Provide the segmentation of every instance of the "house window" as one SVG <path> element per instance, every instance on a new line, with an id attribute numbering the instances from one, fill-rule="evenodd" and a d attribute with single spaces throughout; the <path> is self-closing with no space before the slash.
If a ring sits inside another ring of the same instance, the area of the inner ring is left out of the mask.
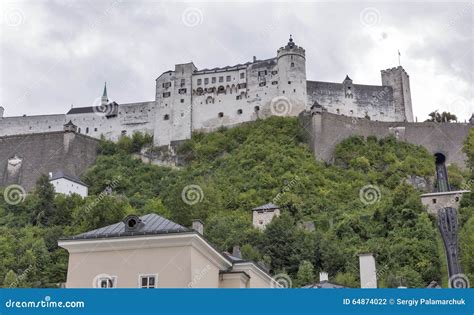
<path id="1" fill-rule="evenodd" d="M 205 78 L 204 81 L 204 83 L 206 86 L 209 82 L 209 78 Z"/>
<path id="2" fill-rule="evenodd" d="M 197 85 L 201 85 L 202 83 L 202 79 L 197 79 Z"/>
<path id="3" fill-rule="evenodd" d="M 212 77 L 211 81 L 212 83 L 216 83 L 216 77 Z"/>
<path id="4" fill-rule="evenodd" d="M 245 77 L 245 73 L 241 72 L 243 73 L 240 73 L 240 79 L 244 79 Z"/>
<path id="5" fill-rule="evenodd" d="M 294 67 L 295 66 L 293 61 L 291 64 L 291 67 Z"/>
<path id="6" fill-rule="evenodd" d="M 224 116 L 223 112 L 219 112 L 218 115 L 219 118 L 222 118 Z"/>
<path id="7" fill-rule="evenodd" d="M 258 72 L 258 76 L 261 77 L 267 75 L 267 70 L 263 70 Z"/>
<path id="8" fill-rule="evenodd" d="M 167 114 L 164 115 L 164 120 L 169 120 L 169 115 Z"/>
<path id="9" fill-rule="evenodd" d="M 231 81 L 231 76 L 226 76 L 226 81 L 229 82 Z"/>
<path id="10" fill-rule="evenodd" d="M 103 278 L 99 278 L 97 284 L 99 288 L 112 288 L 116 287 L 116 277 L 105 277 Z"/>
<path id="11" fill-rule="evenodd" d="M 291 81 L 288 81 L 288 84 L 291 84 Z"/>
<path id="12" fill-rule="evenodd" d="M 163 93 L 163 98 L 171 97 L 170 96 L 171 93 L 170 92 L 167 92 Z"/>
<path id="13" fill-rule="evenodd" d="M 184 99 L 180 99 L 180 102 L 183 103 L 184 103 Z"/>
<path id="14" fill-rule="evenodd" d="M 187 90 L 186 88 L 182 88 L 178 90 L 178 93 L 181 94 L 186 94 Z"/>
<path id="15" fill-rule="evenodd" d="M 242 109 L 238 109 L 237 112 L 238 115 L 241 115 L 243 113 Z"/>
<path id="16" fill-rule="evenodd" d="M 181 87 L 184 87 L 185 85 L 185 79 L 181 79 L 180 84 Z"/>
<path id="17" fill-rule="evenodd" d="M 238 89 L 242 89 L 246 88 L 246 83 L 242 83 L 238 84 Z"/>
<path id="18" fill-rule="evenodd" d="M 278 81 L 272 81 L 272 85 L 277 85 L 278 83 Z"/>
<path id="19" fill-rule="evenodd" d="M 275 75 L 279 72 L 275 70 L 270 73 L 273 75 Z"/>
<path id="20" fill-rule="evenodd" d="M 143 288 L 149 289 L 150 288 L 156 288 L 156 276 L 154 275 L 148 275 L 146 276 L 140 276 L 140 287 Z"/>
<path id="21" fill-rule="evenodd" d="M 219 82 L 224 82 L 224 77 L 222 76 L 219 77 Z"/>
<path id="22" fill-rule="evenodd" d="M 171 82 L 166 82 L 165 83 L 164 82 L 162 86 L 164 87 L 162 88 L 169 88 L 171 86 Z"/>
<path id="23" fill-rule="evenodd" d="M 266 85 L 266 83 L 267 82 L 263 81 L 259 83 L 259 86 L 262 87 Z"/>

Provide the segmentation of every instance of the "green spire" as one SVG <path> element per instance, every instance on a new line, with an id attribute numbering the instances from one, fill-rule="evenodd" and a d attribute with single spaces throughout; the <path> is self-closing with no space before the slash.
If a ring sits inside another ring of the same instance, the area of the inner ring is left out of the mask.
<path id="1" fill-rule="evenodd" d="M 107 98 L 107 92 L 106 81 L 104 84 L 103 97 Z"/>

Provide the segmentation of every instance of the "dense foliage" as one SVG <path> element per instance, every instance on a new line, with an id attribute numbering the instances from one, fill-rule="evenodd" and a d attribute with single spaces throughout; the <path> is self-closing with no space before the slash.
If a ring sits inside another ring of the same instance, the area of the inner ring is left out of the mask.
<path id="1" fill-rule="evenodd" d="M 0 200 L 0 260 L 0 284 L 22 286 L 52 286 L 65 280 L 67 252 L 56 247 L 57 237 L 75 234 L 119 221 L 129 213 L 143 214 L 155 212 L 188 227 L 195 217 L 205 221 L 205 237 L 222 250 L 231 250 L 233 246 L 240 245 L 244 257 L 266 263 L 273 274 L 284 273 L 290 275 L 295 286 L 307 284 L 321 271 L 328 272 L 332 281 L 351 286 L 359 286 L 357 253 L 372 252 L 376 255 L 381 286 L 390 287 L 400 286 L 423 287 L 433 280 L 441 281 L 441 253 L 438 247 L 436 226 L 423 209 L 419 199 L 420 192 L 409 183 L 409 178 L 416 176 L 429 179 L 433 174 L 434 159 L 425 149 L 389 138 L 384 139 L 352 137 L 339 144 L 334 154 L 334 165 L 329 165 L 315 161 L 304 140 L 305 132 L 295 118 L 272 118 L 209 134 L 196 134 L 179 148 L 179 154 L 186 163 L 182 168 L 169 168 L 144 163 L 131 155 L 150 143 L 150 138 L 142 135 L 123 138 L 116 144 L 102 139 L 100 156 L 83 178 L 90 186 L 88 198 L 58 196 L 54 198 L 44 178 L 38 182 L 37 190 L 18 205 L 10 205 Z M 280 205 L 283 213 L 262 232 L 252 228 L 250 209 L 269 202 Z M 465 215 L 464 229 L 472 232 L 474 223 Z M 303 228 L 305 222 L 313 222 L 315 230 Z M 466 255 L 468 265 L 474 259 Z M 468 239 L 473 233 L 464 232 Z"/>

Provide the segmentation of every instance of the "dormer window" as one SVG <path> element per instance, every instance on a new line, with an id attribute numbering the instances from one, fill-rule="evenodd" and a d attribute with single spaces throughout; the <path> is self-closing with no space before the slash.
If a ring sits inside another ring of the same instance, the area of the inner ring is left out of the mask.
<path id="1" fill-rule="evenodd" d="M 129 215 L 124 219 L 125 229 L 126 232 L 133 232 L 138 230 L 143 224 L 141 220 L 138 216 L 134 215 Z"/>

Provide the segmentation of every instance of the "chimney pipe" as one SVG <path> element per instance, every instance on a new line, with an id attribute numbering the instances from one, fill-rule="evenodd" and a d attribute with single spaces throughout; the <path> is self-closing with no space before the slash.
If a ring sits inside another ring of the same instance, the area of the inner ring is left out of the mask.
<path id="1" fill-rule="evenodd" d="M 366 253 L 364 254 L 359 254 L 360 274 L 361 288 L 377 288 L 377 277 L 376 270 L 375 259 L 372 253 Z"/>
<path id="2" fill-rule="evenodd" d="M 328 273 L 326 272 L 320 272 L 319 275 L 319 279 L 320 283 L 323 282 L 328 281 Z"/>
<path id="3" fill-rule="evenodd" d="M 204 229 L 204 225 L 202 221 L 198 219 L 196 219 L 192 221 L 192 229 L 199 233 L 199 234 L 203 235 Z"/>
<path id="4" fill-rule="evenodd" d="M 233 247 L 232 256 L 240 259 L 242 258 L 240 248 L 240 246 L 235 246 Z"/>

